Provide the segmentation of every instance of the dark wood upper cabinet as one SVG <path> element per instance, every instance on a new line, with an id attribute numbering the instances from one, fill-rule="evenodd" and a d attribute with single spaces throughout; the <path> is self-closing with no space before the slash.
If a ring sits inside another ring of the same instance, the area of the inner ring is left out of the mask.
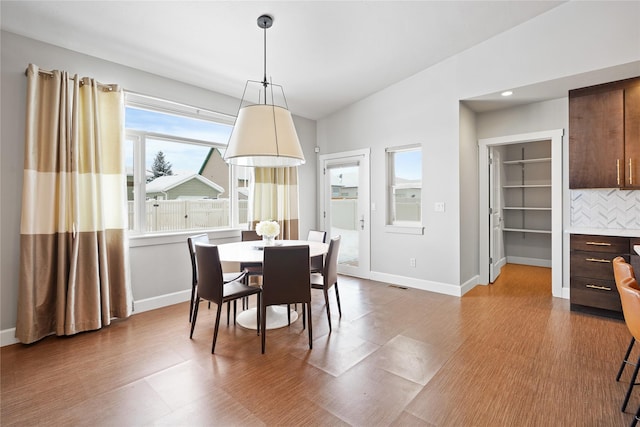
<path id="1" fill-rule="evenodd" d="M 569 187 L 573 189 L 582 188 L 640 188 L 640 77 L 612 83 L 569 91 Z"/>
<path id="2" fill-rule="evenodd" d="M 633 189 L 640 189 L 640 83 L 625 90 L 625 181 L 624 188 Z"/>

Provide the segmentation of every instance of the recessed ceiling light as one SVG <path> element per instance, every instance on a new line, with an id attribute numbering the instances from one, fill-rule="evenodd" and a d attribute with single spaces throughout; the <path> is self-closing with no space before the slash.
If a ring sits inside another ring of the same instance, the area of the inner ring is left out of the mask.
<path id="1" fill-rule="evenodd" d="M 511 91 L 505 91 L 501 93 L 501 96 L 506 97 L 510 96 L 514 93 Z"/>

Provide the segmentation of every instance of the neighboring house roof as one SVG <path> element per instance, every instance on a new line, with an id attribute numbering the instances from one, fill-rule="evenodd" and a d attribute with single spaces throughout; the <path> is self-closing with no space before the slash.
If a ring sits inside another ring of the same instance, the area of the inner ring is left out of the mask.
<path id="1" fill-rule="evenodd" d="M 396 183 L 399 184 L 421 184 L 421 179 L 408 179 L 400 177 L 396 177 Z"/>
<path id="2" fill-rule="evenodd" d="M 204 177 L 198 174 L 191 174 L 189 175 L 171 175 L 159 177 L 146 184 L 146 193 L 155 193 L 168 191 L 184 183 L 193 179 L 196 179 L 222 193 L 224 192 L 224 188 Z"/>
<path id="3" fill-rule="evenodd" d="M 133 167 L 128 165 L 125 167 L 126 175 L 129 176 L 133 177 Z M 153 176 L 153 172 L 148 170 L 146 170 L 145 173 L 146 177 L 149 178 Z"/>
<path id="4" fill-rule="evenodd" d="M 206 166 L 210 159 L 210 158 L 215 151 L 220 151 L 216 148 L 211 148 L 208 153 L 201 166 L 198 172 L 198 174 L 202 174 L 203 173 Z M 221 151 L 220 154 L 222 155 Z"/>

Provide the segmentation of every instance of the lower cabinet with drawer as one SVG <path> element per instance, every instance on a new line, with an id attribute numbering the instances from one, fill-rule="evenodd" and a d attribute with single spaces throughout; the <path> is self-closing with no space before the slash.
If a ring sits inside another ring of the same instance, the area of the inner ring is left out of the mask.
<path id="1" fill-rule="evenodd" d="M 622 308 L 613 273 L 612 260 L 618 256 L 623 256 L 628 263 L 630 258 L 630 239 L 625 237 L 571 234 L 570 239 L 570 297 L 571 309 L 609 317 L 622 318 Z"/>
<path id="2" fill-rule="evenodd" d="M 640 238 L 630 238 L 630 262 L 633 267 L 636 277 L 640 282 L 640 254 L 633 248 L 640 247 Z"/>

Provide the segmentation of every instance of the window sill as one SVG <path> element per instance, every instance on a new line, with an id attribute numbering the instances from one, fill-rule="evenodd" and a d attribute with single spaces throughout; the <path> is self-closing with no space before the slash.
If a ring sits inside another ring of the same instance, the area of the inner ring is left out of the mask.
<path id="1" fill-rule="evenodd" d="M 165 233 L 143 234 L 129 234 L 128 239 L 130 248 L 138 247 L 164 245 L 169 244 L 184 243 L 189 236 L 200 234 L 207 234 L 213 243 L 227 243 L 233 241 L 238 241 L 240 237 L 239 229 L 223 229 L 219 230 L 195 230 Z"/>
<path id="2" fill-rule="evenodd" d="M 425 227 L 420 225 L 385 225 L 385 232 L 390 233 L 400 234 L 404 234 L 423 235 Z"/>

